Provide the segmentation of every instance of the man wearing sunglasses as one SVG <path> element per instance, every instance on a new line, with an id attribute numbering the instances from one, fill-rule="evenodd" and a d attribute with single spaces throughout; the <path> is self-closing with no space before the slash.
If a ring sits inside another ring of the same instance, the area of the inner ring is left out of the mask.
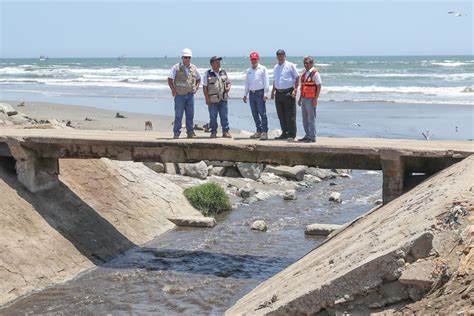
<path id="1" fill-rule="evenodd" d="M 181 62 L 172 67 L 168 79 L 168 84 L 171 90 L 175 105 L 175 117 L 173 129 L 174 137 L 176 139 L 180 137 L 183 115 L 184 113 L 186 117 L 186 124 L 187 138 L 191 138 L 195 137 L 193 128 L 194 108 L 194 95 L 200 86 L 201 77 L 195 65 L 191 64 L 192 51 L 186 47 L 182 52 Z"/>
<path id="2" fill-rule="evenodd" d="M 318 99 L 320 94 L 322 81 L 319 72 L 314 66 L 314 61 L 312 57 L 306 56 L 304 59 L 304 64 L 305 70 L 301 76 L 301 94 L 298 103 L 302 109 L 302 113 L 303 125 L 305 133 L 304 137 L 297 140 L 304 142 L 316 142 L 316 129 L 315 125 L 316 115 L 316 108 L 318 103 Z"/>

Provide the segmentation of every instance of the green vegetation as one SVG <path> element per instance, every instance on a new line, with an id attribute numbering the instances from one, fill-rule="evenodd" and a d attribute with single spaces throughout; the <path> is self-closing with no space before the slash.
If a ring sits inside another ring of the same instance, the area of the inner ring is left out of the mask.
<path id="1" fill-rule="evenodd" d="M 217 184 L 213 182 L 209 182 L 204 184 L 198 185 L 184 190 L 184 194 L 193 207 L 199 210 L 203 215 L 208 216 L 212 216 L 231 209 L 231 204 L 229 198 L 223 189 Z"/>

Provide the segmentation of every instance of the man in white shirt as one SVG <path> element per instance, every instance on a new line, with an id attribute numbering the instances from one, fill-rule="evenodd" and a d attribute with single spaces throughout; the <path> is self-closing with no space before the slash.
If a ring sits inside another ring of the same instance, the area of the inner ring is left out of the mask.
<path id="1" fill-rule="evenodd" d="M 297 131 L 296 126 L 296 94 L 299 83 L 299 76 L 296 67 L 293 63 L 286 61 L 286 52 L 280 48 L 276 53 L 278 62 L 274 68 L 274 80 L 271 98 L 275 100 L 275 104 L 282 131 L 282 134 L 274 139 L 295 139 Z"/>
<path id="2" fill-rule="evenodd" d="M 305 132 L 305 136 L 297 141 L 308 142 L 316 142 L 316 129 L 315 127 L 316 111 L 322 83 L 320 75 L 318 71 L 314 66 L 314 61 L 312 57 L 306 56 L 304 59 L 304 64 L 305 70 L 301 76 L 301 92 L 298 104 L 302 107 L 302 113 L 303 125 Z"/>
<path id="3" fill-rule="evenodd" d="M 266 102 L 269 89 L 269 77 L 267 69 L 265 66 L 259 64 L 259 54 L 253 51 L 250 55 L 250 60 L 252 65 L 247 71 L 245 82 L 245 90 L 243 99 L 243 103 L 247 103 L 247 96 L 249 96 L 250 106 L 256 127 L 256 133 L 250 137 L 254 139 L 268 140 L 268 122 L 266 112 Z"/>
<path id="4" fill-rule="evenodd" d="M 186 123 L 187 137 L 191 138 L 195 137 L 193 120 L 194 116 L 194 95 L 197 91 L 200 85 L 201 77 L 195 65 L 191 64 L 192 51 L 186 47 L 182 52 L 181 62 L 173 66 L 168 77 L 168 84 L 171 90 L 175 105 L 175 117 L 173 129 L 174 134 L 174 138 L 179 138 L 182 122 L 184 112 L 186 116 Z"/>

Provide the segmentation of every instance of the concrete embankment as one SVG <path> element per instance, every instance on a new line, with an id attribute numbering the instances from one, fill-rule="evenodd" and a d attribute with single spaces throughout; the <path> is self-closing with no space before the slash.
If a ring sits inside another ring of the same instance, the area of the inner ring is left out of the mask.
<path id="1" fill-rule="evenodd" d="M 35 194 L 28 191 L 18 182 L 14 169 L 14 162 L 10 160 L 1 160 L 0 168 L 0 306 L 31 291 L 70 279 L 82 272 L 104 262 L 133 247 L 147 242 L 164 232 L 176 226 L 166 218 L 184 216 L 203 216 L 192 207 L 182 195 L 182 189 L 165 178 L 139 163 L 112 161 L 107 159 L 93 160 L 60 160 L 60 187 Z"/>
<path id="2" fill-rule="evenodd" d="M 440 172 L 397 199 L 360 217 L 297 262 L 258 286 L 226 311 L 226 315 L 290 315 L 337 314 L 345 311 L 357 314 L 367 314 L 380 311 L 408 313 L 418 312 L 432 314 L 457 312 L 471 310 L 474 293 L 472 289 L 474 264 L 474 231 L 471 226 L 474 221 L 474 182 L 471 174 L 474 169 L 474 155 Z"/>

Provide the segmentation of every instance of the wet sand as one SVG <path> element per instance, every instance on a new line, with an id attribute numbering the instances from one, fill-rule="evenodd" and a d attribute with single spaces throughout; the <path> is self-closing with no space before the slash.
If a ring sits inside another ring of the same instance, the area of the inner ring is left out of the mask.
<path id="1" fill-rule="evenodd" d="M 474 107 L 467 105 L 415 104 L 407 104 L 380 102 L 320 102 L 318 106 L 316 125 L 318 136 L 335 137 L 366 137 L 408 139 L 424 139 L 422 132 L 429 132 L 432 140 L 468 140 L 474 138 Z M 40 98 L 36 101 L 26 101 L 26 105 L 19 110 L 35 118 L 72 120 L 73 126 L 82 129 L 121 130 L 143 130 L 145 120 L 151 120 L 155 131 L 172 131 L 173 111 L 172 98 L 147 99 L 131 98 L 115 99 L 87 97 L 89 98 Z M 229 103 L 229 118 L 232 134 L 239 130 L 254 132 L 254 123 L 248 105 L 237 99 L 231 99 Z M 202 99 L 196 98 L 195 103 L 195 123 L 201 124 L 210 120 L 207 108 Z M 269 129 L 277 133 L 280 127 L 278 118 L 276 113 L 274 101 L 270 100 L 267 104 L 267 113 L 269 124 Z M 297 120 L 298 136 L 304 135 L 301 119 L 300 109 L 297 108 Z M 118 111 L 128 117 L 127 119 L 114 119 L 115 115 Z M 0 101 L 15 105 L 20 102 L 14 101 Z M 85 117 L 88 117 L 96 121 L 84 121 Z"/>

